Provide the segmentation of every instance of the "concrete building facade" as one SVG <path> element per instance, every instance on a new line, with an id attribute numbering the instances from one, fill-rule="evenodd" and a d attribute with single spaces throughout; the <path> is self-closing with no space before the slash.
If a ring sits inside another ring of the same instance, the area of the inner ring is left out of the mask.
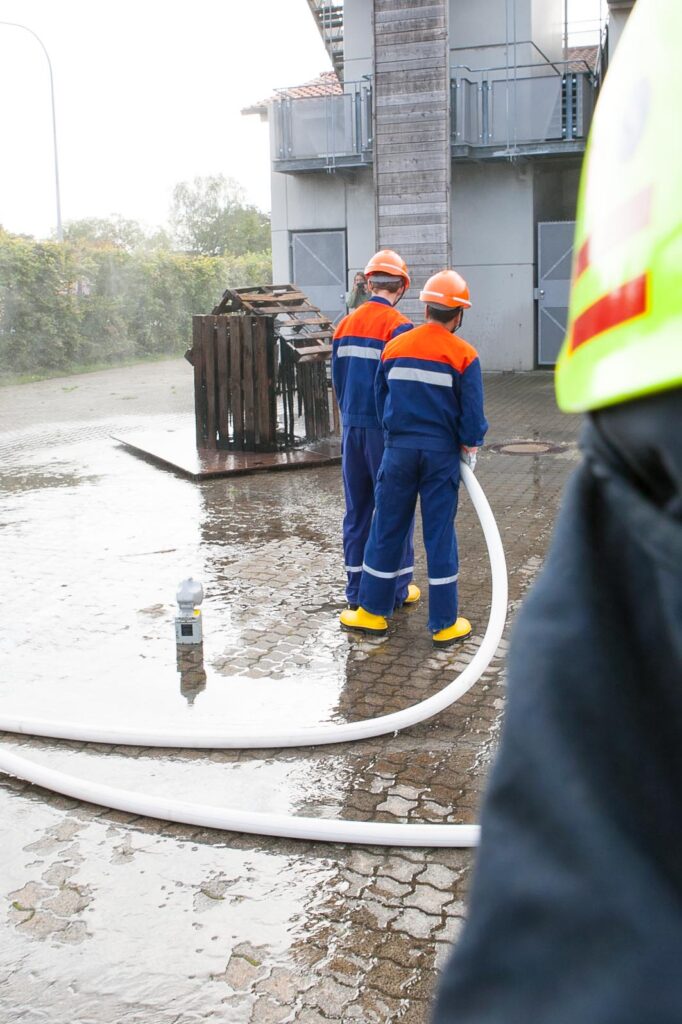
<path id="1" fill-rule="evenodd" d="M 398 250 L 411 268 L 414 283 L 401 309 L 420 320 L 419 288 L 430 274 L 448 265 L 455 266 L 469 282 L 473 300 L 463 332 L 476 346 L 487 369 L 524 370 L 553 364 L 563 334 L 572 257 L 571 246 L 580 167 L 602 67 L 606 65 L 633 2 L 612 0 L 609 34 L 588 53 L 565 50 L 564 0 L 348 0 L 334 9 L 333 59 L 342 79 L 328 94 L 304 98 L 276 97 L 268 106 L 272 153 L 272 232 L 274 281 L 294 281 L 335 319 L 345 312 L 343 296 L 353 275 L 380 246 Z M 332 20 L 329 0 L 309 0 L 323 31 Z"/>

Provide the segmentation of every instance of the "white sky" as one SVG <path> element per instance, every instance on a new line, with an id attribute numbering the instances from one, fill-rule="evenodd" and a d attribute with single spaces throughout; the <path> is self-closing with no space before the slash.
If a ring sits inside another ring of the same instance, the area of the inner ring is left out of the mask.
<path id="1" fill-rule="evenodd" d="M 174 184 L 194 177 L 222 173 L 240 181 L 249 201 L 268 211 L 270 202 L 268 130 L 257 116 L 241 116 L 240 110 L 271 94 L 278 87 L 302 83 L 331 67 L 306 0 L 0 0 L 0 21 L 20 22 L 37 32 L 51 57 L 55 84 L 62 220 L 118 214 L 154 227 L 166 223 Z M 46 59 L 37 41 L 24 30 L 0 25 L 0 222 L 7 230 L 47 237 L 57 226 L 49 81 Z M 569 0 L 571 19 L 596 19 L 605 0 Z"/>
<path id="2" fill-rule="evenodd" d="M 270 205 L 268 129 L 258 116 L 241 116 L 240 110 L 271 94 L 275 88 L 303 82 L 331 67 L 306 0 L 19 0 L 0 0 L 0 21 L 18 21 L 37 32 L 51 57 L 55 85 L 62 220 L 117 214 L 154 226 L 167 222 L 173 185 L 199 175 L 224 174 L 236 178 L 246 189 L 247 199 L 267 211 Z M 48 65 L 38 42 L 26 31 L 0 25 L 0 222 L 7 230 L 47 237 L 57 224 Z"/>

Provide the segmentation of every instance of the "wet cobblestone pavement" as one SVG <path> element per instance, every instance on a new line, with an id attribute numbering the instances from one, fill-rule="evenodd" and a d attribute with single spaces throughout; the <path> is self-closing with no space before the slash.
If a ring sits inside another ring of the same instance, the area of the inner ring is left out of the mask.
<path id="1" fill-rule="evenodd" d="M 7 714 L 154 728 L 274 728 L 368 718 L 408 706 L 441 689 L 471 658 L 486 626 L 490 593 L 489 566 L 480 527 L 464 494 L 458 516 L 461 610 L 474 624 L 474 638 L 454 651 L 433 651 L 423 606 L 397 612 L 386 639 L 359 639 L 339 631 L 336 618 L 344 604 L 340 536 L 343 501 L 339 467 L 193 483 L 136 458 L 109 439 L 113 431 L 192 428 L 192 372 L 182 360 L 0 389 L 0 527 L 6 619 L 0 640 L 0 699 Z M 215 832 L 108 811 L 2 777 L 0 781 L 0 841 L 3 853 L 0 947 L 0 1021 L 27 1024 L 123 1024 L 408 1022 L 426 1024 L 435 978 L 461 925 L 472 857 L 471 851 L 337 846 Z M 323 748 L 274 751 L 188 751 L 96 746 L 2 735 L 3 746 L 45 764 L 109 784 L 223 806 L 357 820 L 428 822 L 474 822 L 503 708 L 504 640 L 493 663 L 472 690 L 441 715 L 395 736 Z M 549 373 L 486 376 L 489 445 L 526 438 L 547 441 L 565 450 L 530 457 L 483 452 L 476 471 L 499 523 L 508 562 L 512 614 L 541 565 L 565 479 L 577 460 L 577 420 L 557 413 Z M 173 624 L 177 583 L 190 574 L 205 584 L 203 664 L 176 654 Z M 418 540 L 415 581 L 425 581 L 424 548 Z"/>

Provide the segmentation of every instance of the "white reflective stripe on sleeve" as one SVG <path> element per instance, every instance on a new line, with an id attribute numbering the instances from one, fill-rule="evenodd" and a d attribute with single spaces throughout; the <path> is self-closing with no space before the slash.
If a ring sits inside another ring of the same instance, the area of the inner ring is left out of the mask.
<path id="1" fill-rule="evenodd" d="M 439 585 L 443 585 L 455 582 L 458 580 L 458 573 L 452 576 L 441 578 L 428 578 L 429 585 L 435 586 Z"/>
<path id="2" fill-rule="evenodd" d="M 363 563 L 362 569 L 369 574 L 378 578 L 387 579 L 394 579 L 401 575 L 413 572 L 414 566 L 405 567 L 395 572 L 382 572 L 371 568 L 365 563 Z"/>
<path id="3" fill-rule="evenodd" d="M 354 345 L 339 345 L 337 352 L 337 358 L 350 357 L 354 357 L 372 360 L 379 361 L 381 357 L 381 351 L 378 349 Z"/>
<path id="4" fill-rule="evenodd" d="M 349 573 L 358 573 L 362 572 L 362 565 L 358 566 L 345 566 L 345 571 Z"/>
<path id="5" fill-rule="evenodd" d="M 449 373 L 394 366 L 387 375 L 389 380 L 399 379 L 402 380 L 412 380 L 424 383 L 447 387 L 452 387 L 453 383 L 453 378 Z"/>

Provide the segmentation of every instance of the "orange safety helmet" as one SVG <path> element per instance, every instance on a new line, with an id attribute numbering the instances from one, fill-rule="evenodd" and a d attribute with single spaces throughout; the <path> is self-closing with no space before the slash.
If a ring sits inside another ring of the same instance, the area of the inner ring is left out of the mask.
<path id="1" fill-rule="evenodd" d="M 383 249 L 373 255 L 367 264 L 364 272 L 367 277 L 373 274 L 385 274 L 400 277 L 404 280 L 406 290 L 410 285 L 410 279 L 405 261 L 394 251 L 390 249 Z"/>
<path id="2" fill-rule="evenodd" d="M 471 307 L 470 294 L 466 281 L 455 270 L 443 270 L 430 277 L 425 284 L 418 298 L 425 303 L 436 308 L 446 309 L 467 308 Z"/>

